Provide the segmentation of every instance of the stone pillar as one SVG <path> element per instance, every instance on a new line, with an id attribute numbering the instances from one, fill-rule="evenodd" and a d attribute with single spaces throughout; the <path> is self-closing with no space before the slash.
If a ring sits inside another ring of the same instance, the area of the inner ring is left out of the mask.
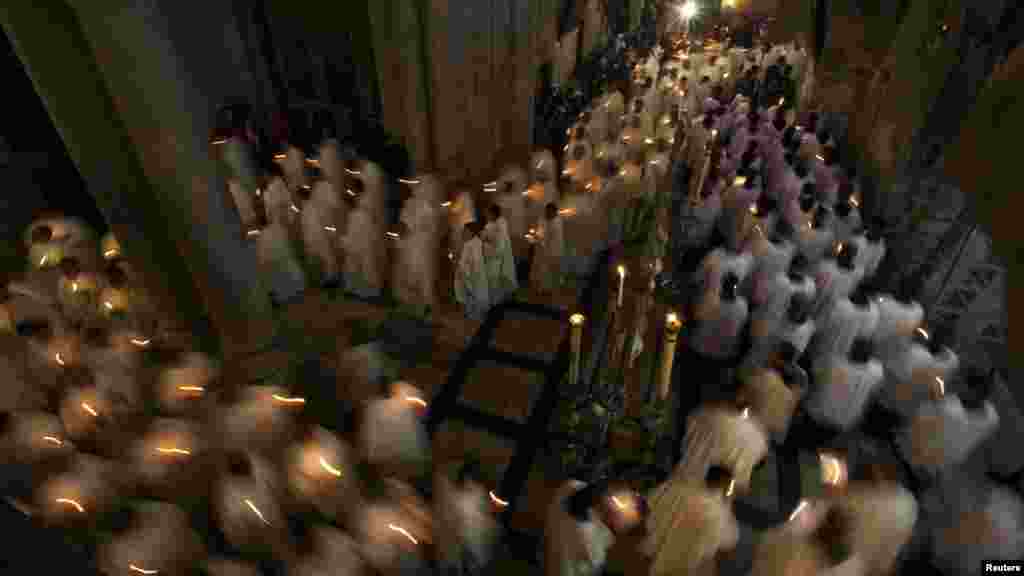
<path id="1" fill-rule="evenodd" d="M 233 79 L 242 77 L 236 69 L 210 70 L 209 56 L 224 53 L 222 37 L 204 39 L 190 34 L 188 21 L 168 19 L 153 1 L 116 2 L 112 1 L 75 2 L 73 8 L 61 0 L 42 0 L 38 2 L 6 4 L 0 8 L 0 21 L 13 43 L 91 193 L 122 244 L 123 252 L 138 268 L 161 309 L 172 316 L 169 321 L 186 330 L 195 330 L 207 315 L 213 322 L 227 360 L 263 345 L 273 335 L 268 303 L 258 281 L 254 251 L 246 244 L 238 216 L 230 209 L 224 184 L 207 142 L 214 110 Z"/>

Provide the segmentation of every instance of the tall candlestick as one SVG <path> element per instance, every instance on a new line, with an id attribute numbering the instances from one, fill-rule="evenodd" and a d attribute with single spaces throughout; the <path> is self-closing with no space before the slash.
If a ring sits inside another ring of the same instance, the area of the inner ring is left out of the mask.
<path id="1" fill-rule="evenodd" d="M 624 283 L 626 275 L 626 267 L 620 264 L 617 268 L 617 272 L 619 279 L 618 291 L 617 296 L 617 308 L 621 308 L 623 306 L 624 288 Z"/>
<path id="2" fill-rule="evenodd" d="M 671 387 L 671 377 L 677 340 L 682 326 L 682 322 L 677 314 L 673 312 L 666 315 L 665 336 L 659 375 L 658 382 L 657 396 L 658 400 L 666 400 L 669 395 Z"/>
<path id="3" fill-rule="evenodd" d="M 577 384 L 579 376 L 582 339 L 582 331 L 585 318 L 582 314 L 576 313 L 570 317 L 571 331 L 571 354 L 570 377 L 570 384 L 574 386 Z"/>

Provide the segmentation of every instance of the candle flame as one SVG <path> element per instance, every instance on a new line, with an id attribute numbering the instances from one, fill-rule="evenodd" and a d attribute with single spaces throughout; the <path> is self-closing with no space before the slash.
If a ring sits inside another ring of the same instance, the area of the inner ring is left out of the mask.
<path id="1" fill-rule="evenodd" d="M 275 394 L 271 397 L 277 401 L 286 404 L 290 404 L 301 405 L 305 404 L 306 400 L 301 397 L 286 397 Z"/>
<path id="2" fill-rule="evenodd" d="M 575 209 L 570 208 L 566 208 L 564 209 L 560 209 L 557 213 L 561 216 L 571 216 L 575 214 L 576 213 Z"/>
<path id="3" fill-rule="evenodd" d="M 141 574 L 150 575 L 158 574 L 160 570 L 148 570 L 137 566 L 133 564 L 129 564 L 129 569 L 132 571 L 137 572 Z"/>
<path id="4" fill-rule="evenodd" d="M 489 492 L 489 496 L 492 501 L 499 506 L 503 508 L 507 507 L 510 502 L 503 500 L 497 496 L 493 490 Z"/>
<path id="5" fill-rule="evenodd" d="M 294 203 L 290 205 L 290 209 L 295 213 L 300 213 L 300 210 Z"/>
<path id="6" fill-rule="evenodd" d="M 597 155 L 597 158 L 603 158 L 604 154 L 604 151 L 598 151 Z"/>
<path id="7" fill-rule="evenodd" d="M 624 278 L 626 274 L 626 269 L 624 265 L 618 265 L 617 268 L 617 272 L 619 276 Z"/>
<path id="8" fill-rule="evenodd" d="M 159 453 L 163 454 L 186 455 L 186 456 L 191 455 L 190 451 L 186 449 L 175 448 L 158 448 L 155 450 Z"/>
<path id="9" fill-rule="evenodd" d="M 251 500 L 245 498 L 244 502 L 257 516 L 259 519 L 269 526 L 271 524 L 266 519 L 262 513 L 254 504 Z"/>
<path id="10" fill-rule="evenodd" d="M 585 316 L 579 313 L 575 313 L 570 316 L 569 320 L 571 325 L 575 326 L 579 326 L 583 324 L 585 320 Z"/>
<path id="11" fill-rule="evenodd" d="M 453 252 L 449 252 L 448 257 L 450 261 L 453 261 L 454 259 L 454 254 Z"/>
<path id="12" fill-rule="evenodd" d="M 67 504 L 77 509 L 81 513 L 85 513 L 85 509 L 80 503 L 75 500 L 68 498 L 57 498 L 55 501 L 58 503 Z"/>
<path id="13" fill-rule="evenodd" d="M 717 129 L 713 129 L 711 132 L 712 138 L 716 138 L 718 133 L 718 131 Z"/>
<path id="14" fill-rule="evenodd" d="M 562 175 L 568 176 L 572 174 L 572 171 L 568 168 L 567 168 L 562 171 Z"/>
<path id="15" fill-rule="evenodd" d="M 670 144 L 674 144 L 675 140 L 675 139 L 673 136 L 671 139 L 670 137 L 668 141 L 669 143 Z"/>
<path id="16" fill-rule="evenodd" d="M 423 399 L 419 397 L 410 395 L 406 395 L 404 398 L 406 402 L 407 402 L 421 406 L 425 408 L 428 406 L 428 403 Z"/>
<path id="17" fill-rule="evenodd" d="M 930 339 L 930 335 L 926 329 L 922 328 L 917 328 L 916 332 L 920 334 L 925 340 L 929 340 Z"/>
<path id="18" fill-rule="evenodd" d="M 353 176 L 360 176 L 362 172 L 345 168 L 345 172 Z"/>
<path id="19" fill-rule="evenodd" d="M 76 281 L 71 284 L 71 288 L 73 293 L 77 293 L 79 290 L 79 285 Z"/>
<path id="20" fill-rule="evenodd" d="M 729 73 L 727 71 L 725 74 L 724 72 L 723 79 L 724 79 L 729 77 Z"/>
<path id="21" fill-rule="evenodd" d="M 257 197 L 261 197 L 262 192 L 260 188 L 257 188 L 255 192 L 255 194 Z"/>
<path id="22" fill-rule="evenodd" d="M 38 265 L 41 267 L 45 265 L 46 264 L 48 259 L 47 255 L 44 255 L 40 260 Z"/>
<path id="23" fill-rule="evenodd" d="M 588 183 L 585 185 L 585 189 L 588 190 L 588 191 L 593 189 L 593 183 Z"/>
<path id="24" fill-rule="evenodd" d="M 205 391 L 204 387 L 200 386 L 178 386 L 178 390 L 186 392 L 196 392 L 201 394 Z"/>
<path id="25" fill-rule="evenodd" d="M 806 500 L 801 500 L 793 511 L 789 517 L 788 521 L 792 521 L 805 509 L 806 509 L 809 504 Z"/>
<path id="26" fill-rule="evenodd" d="M 350 189 L 346 189 L 346 193 L 350 196 L 355 197 L 358 195 L 355 192 Z"/>
<path id="27" fill-rule="evenodd" d="M 783 96 L 779 101 L 778 106 L 780 106 L 784 105 L 785 101 L 785 99 Z"/>
<path id="28" fill-rule="evenodd" d="M 388 524 L 388 528 L 396 532 L 401 534 L 410 540 L 414 545 L 418 545 L 418 542 L 408 531 L 401 527 L 394 524 Z"/>
<path id="29" fill-rule="evenodd" d="M 749 419 L 750 417 L 750 409 L 751 408 L 747 407 L 742 410 L 741 414 L 741 418 L 744 419 Z"/>
<path id="30" fill-rule="evenodd" d="M 337 232 L 337 228 L 333 226 L 324 226 L 324 230 L 330 232 Z"/>
<path id="31" fill-rule="evenodd" d="M 945 392 L 945 383 L 943 378 L 936 376 L 935 381 L 938 386 L 938 392 L 940 397 L 944 396 Z"/>
<path id="32" fill-rule="evenodd" d="M 327 462 L 323 456 L 319 456 L 319 462 L 320 466 L 326 471 L 337 478 L 343 476 L 341 470 L 332 466 Z"/>
<path id="33" fill-rule="evenodd" d="M 400 237 L 401 236 L 397 233 L 393 232 L 386 232 L 387 236 L 393 239 L 399 239 Z"/>
<path id="34" fill-rule="evenodd" d="M 247 236 L 252 237 L 258 236 L 261 234 L 261 230 L 255 229 L 247 232 Z"/>
<path id="35" fill-rule="evenodd" d="M 416 185 L 420 184 L 420 180 L 416 179 L 409 179 L 399 178 L 398 181 L 403 184 L 410 185 Z"/>
<path id="36" fill-rule="evenodd" d="M 108 310 L 112 311 L 114 310 L 114 306 L 112 302 L 110 301 L 105 301 L 104 303 L 104 307 Z"/>
<path id="37" fill-rule="evenodd" d="M 448 201 L 441 203 L 441 207 L 446 208 L 450 206 L 451 206 L 452 202 L 451 201 Z"/>
<path id="38" fill-rule="evenodd" d="M 624 177 L 625 176 L 627 175 L 627 171 L 626 169 L 622 169 L 621 171 L 620 169 L 619 175 Z"/>
<path id="39" fill-rule="evenodd" d="M 537 162 L 536 168 L 538 169 L 542 168 L 544 162 L 542 161 L 544 160 L 541 160 Z"/>
<path id="40" fill-rule="evenodd" d="M 63 446 L 63 442 L 58 438 L 54 436 L 43 436 L 42 439 L 46 441 L 50 442 L 58 446 Z"/>
<path id="41" fill-rule="evenodd" d="M 825 159 L 822 155 L 816 153 L 815 158 L 818 160 L 824 163 Z"/>
<path id="42" fill-rule="evenodd" d="M 756 204 L 752 203 L 749 207 L 748 209 L 749 213 L 755 216 L 757 216 L 759 212 Z"/>
<path id="43" fill-rule="evenodd" d="M 655 140 L 651 138 L 645 138 L 644 143 L 645 141 L 645 144 L 651 145 L 655 143 Z"/>
<path id="44" fill-rule="evenodd" d="M 87 403 L 83 402 L 81 404 L 82 409 L 94 417 L 98 417 L 98 412 L 92 407 Z"/>
<path id="45" fill-rule="evenodd" d="M 734 180 L 733 185 L 737 187 L 742 186 L 747 182 L 747 178 L 743 176 L 737 176 Z"/>
<path id="46" fill-rule="evenodd" d="M 133 338 L 129 341 L 134 345 L 140 347 L 145 347 L 149 345 L 152 339 L 145 339 Z"/>
<path id="47" fill-rule="evenodd" d="M 214 140 L 210 142 L 210 144 L 215 146 L 220 145 L 227 143 L 228 139 L 217 139 L 219 140 Z"/>
<path id="48" fill-rule="evenodd" d="M 57 352 L 59 353 L 55 353 L 55 360 L 58 365 L 62 366 L 62 367 L 66 365 L 65 361 L 61 353 Z"/>
<path id="49" fill-rule="evenodd" d="M 319 159 L 311 158 L 306 158 L 305 161 L 308 165 L 315 167 L 319 167 L 320 165 L 320 161 Z"/>
<path id="50" fill-rule="evenodd" d="M 734 494 L 736 482 L 734 478 L 733 480 L 731 480 L 726 490 L 725 496 L 730 497 Z"/>
<path id="51" fill-rule="evenodd" d="M 855 208 L 859 208 L 860 206 L 859 200 L 854 196 L 851 196 L 849 200 L 849 204 L 853 207 Z"/>
<path id="52" fill-rule="evenodd" d="M 287 159 L 287 154 L 275 154 L 273 158 L 276 161 L 282 161 Z"/>
<path id="53" fill-rule="evenodd" d="M 110 259 L 117 257 L 119 254 L 118 250 L 114 249 L 109 249 L 104 252 L 103 255 L 105 258 Z"/>
<path id="54" fill-rule="evenodd" d="M 671 312 L 666 315 L 666 324 L 670 326 L 674 326 L 679 324 L 680 322 L 678 314 L 674 312 Z"/>

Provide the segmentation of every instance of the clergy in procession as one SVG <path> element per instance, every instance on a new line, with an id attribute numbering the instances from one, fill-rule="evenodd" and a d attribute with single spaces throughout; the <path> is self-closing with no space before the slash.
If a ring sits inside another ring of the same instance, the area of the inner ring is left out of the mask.
<path id="1" fill-rule="evenodd" d="M 372 206 L 374 199 L 364 189 L 359 189 L 352 201 L 354 205 L 349 209 L 345 235 L 340 242 L 345 255 L 344 264 L 345 285 L 347 290 L 363 297 L 375 297 L 380 295 L 383 283 L 381 266 L 383 262 L 384 223 L 378 220 L 379 211 L 375 211 Z M 358 187 L 361 181 L 357 180 L 351 184 Z"/>
<path id="2" fill-rule="evenodd" d="M 435 476 L 434 501 L 435 522 L 444 527 L 437 532 L 439 561 L 445 574 L 457 574 L 467 576 L 478 576 L 488 566 L 497 546 L 500 529 L 492 511 L 493 505 L 483 480 L 480 465 L 472 460 L 462 465 L 453 480 L 442 473 Z"/>
<path id="3" fill-rule="evenodd" d="M 534 229 L 534 235 L 536 248 L 529 277 L 531 286 L 536 292 L 543 294 L 549 294 L 562 285 L 564 252 L 565 254 L 564 224 L 557 205 L 550 202 L 545 208 L 544 217 L 539 221 Z"/>
<path id="4" fill-rule="evenodd" d="M 248 237 L 255 240 L 259 264 L 272 302 L 279 305 L 289 302 L 301 295 L 305 291 L 306 283 L 305 274 L 296 254 L 286 223 L 280 220 L 272 221 L 261 219 L 260 223 L 261 227 L 252 229 L 248 233 Z"/>
<path id="5" fill-rule="evenodd" d="M 508 165 L 502 172 L 493 192 L 492 201 L 501 207 L 503 216 L 508 224 L 509 234 L 517 264 L 528 261 L 529 244 L 526 235 L 536 219 L 530 221 L 527 203 L 531 202 L 527 189 L 529 183 L 527 173 L 521 167 L 514 165 Z M 536 214 L 538 218 L 541 211 L 537 210 Z"/>
<path id="6" fill-rule="evenodd" d="M 884 372 L 882 365 L 874 355 L 873 347 L 868 339 L 857 339 L 845 356 L 835 355 L 820 357 L 814 362 L 814 375 L 815 391 L 811 394 L 806 407 L 808 414 L 821 425 L 831 430 L 847 431 L 859 424 L 871 401 L 883 384 Z"/>
<path id="7" fill-rule="evenodd" d="M 318 279 L 323 287 L 337 286 L 341 280 L 341 271 L 336 257 L 335 242 L 337 235 L 337 228 L 331 225 L 330 219 L 333 205 L 340 202 L 340 198 L 331 198 L 329 188 L 317 183 L 321 196 L 314 199 L 315 189 L 301 188 L 296 192 L 301 205 L 300 219 L 307 263 L 315 269 L 314 277 Z"/>
<path id="8" fill-rule="evenodd" d="M 609 550 L 613 545 L 615 537 L 602 518 L 600 503 L 604 496 L 605 485 L 600 482 L 588 485 L 571 479 L 557 490 L 547 512 L 544 533 L 544 576 L 597 576 L 603 572 Z"/>
<path id="9" fill-rule="evenodd" d="M 416 478 L 424 472 L 423 468 L 430 460 L 430 445 L 421 419 L 426 401 L 423 393 L 410 383 L 398 381 L 385 385 L 383 394 L 372 400 L 366 408 L 360 429 L 363 457 L 377 468 L 384 477 Z"/>
<path id="10" fill-rule="evenodd" d="M 488 207 L 487 223 L 481 235 L 487 272 L 490 299 L 493 303 L 497 303 L 514 294 L 518 289 L 515 262 L 509 232 L 508 224 L 502 214 L 501 208 L 497 204 L 493 204 Z"/>
<path id="11" fill-rule="evenodd" d="M 730 473 L 735 484 L 734 489 L 742 493 L 748 491 L 753 470 L 766 457 L 769 446 L 769 439 L 762 425 L 753 415 L 752 407 L 745 400 L 741 399 L 733 403 L 701 405 L 696 412 L 688 417 L 683 445 L 683 458 L 677 466 L 676 475 L 698 482 L 707 476 L 713 467 L 722 467 Z"/>
<path id="12" fill-rule="evenodd" d="M 735 548 L 739 539 L 739 526 L 731 508 L 733 499 L 737 496 L 734 478 L 728 470 L 719 466 L 712 466 L 704 479 L 693 479 L 676 473 L 665 483 L 656 488 L 649 500 L 650 512 L 646 520 L 647 530 L 643 550 L 651 559 L 650 576 L 669 576 L 677 574 L 715 574 L 718 556 Z"/>
<path id="13" fill-rule="evenodd" d="M 268 182 L 262 194 L 263 203 L 266 219 L 270 223 L 280 223 L 288 227 L 294 220 L 295 212 L 291 209 L 295 207 L 291 192 L 285 179 L 284 173 L 279 164 L 273 163 L 268 166 Z"/>
<path id="14" fill-rule="evenodd" d="M 428 312 L 437 308 L 437 281 L 438 253 L 442 248 L 441 235 L 443 212 L 440 206 L 443 190 L 437 178 L 431 175 L 425 175 L 409 182 L 411 196 L 403 204 L 399 219 L 405 228 L 401 237 L 399 265 L 394 271 L 394 285 L 400 300 L 408 304 L 421 307 Z"/>
<path id="15" fill-rule="evenodd" d="M 482 235 L 484 229 L 483 225 L 477 222 L 470 222 L 464 226 L 461 249 L 455 274 L 455 301 L 460 304 L 466 317 L 478 321 L 483 321 L 492 303 L 492 299 L 486 265 Z"/>

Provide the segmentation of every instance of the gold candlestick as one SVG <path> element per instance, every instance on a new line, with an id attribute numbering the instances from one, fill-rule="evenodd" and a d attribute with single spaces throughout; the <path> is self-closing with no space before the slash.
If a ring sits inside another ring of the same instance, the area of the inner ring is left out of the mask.
<path id="1" fill-rule="evenodd" d="M 666 315 L 665 332 L 665 337 L 658 381 L 657 396 L 658 400 L 666 400 L 669 396 L 671 388 L 671 378 L 675 352 L 678 336 L 682 326 L 682 321 L 676 313 L 673 312 Z"/>
<path id="2" fill-rule="evenodd" d="M 571 327 L 571 353 L 570 376 L 570 384 L 574 386 L 578 383 L 582 342 L 582 331 L 585 320 L 585 316 L 579 313 L 575 313 L 569 319 Z"/>

